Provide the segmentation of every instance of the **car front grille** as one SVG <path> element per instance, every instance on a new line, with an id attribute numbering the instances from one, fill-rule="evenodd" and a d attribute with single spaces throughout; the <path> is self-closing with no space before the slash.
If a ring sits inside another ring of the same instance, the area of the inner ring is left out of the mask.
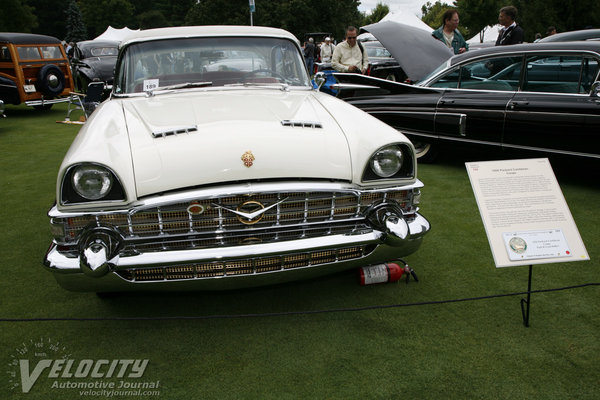
<path id="1" fill-rule="evenodd" d="M 89 226 L 111 226 L 116 228 L 126 240 L 122 252 L 129 253 L 210 248 L 220 246 L 233 246 L 318 237 L 336 234 L 350 234 L 370 230 L 362 214 L 370 205 L 385 201 L 395 201 L 408 216 L 416 211 L 412 205 L 412 190 L 396 190 L 384 192 L 286 192 L 204 198 L 138 210 L 64 217 L 52 217 L 53 226 L 62 226 L 61 233 L 54 239 L 63 246 L 74 246 L 80 234 Z M 235 213 L 259 211 L 267 208 L 264 212 L 251 220 Z"/>
<path id="2" fill-rule="evenodd" d="M 314 266 L 341 261 L 356 259 L 366 256 L 375 246 L 356 246 L 334 250 L 325 250 L 276 256 L 255 258 L 224 262 L 219 261 L 215 262 L 135 269 L 122 270 L 117 272 L 124 280 L 139 282 L 152 282 L 170 280 L 186 280 L 219 277 L 226 276 L 256 274 Z"/>

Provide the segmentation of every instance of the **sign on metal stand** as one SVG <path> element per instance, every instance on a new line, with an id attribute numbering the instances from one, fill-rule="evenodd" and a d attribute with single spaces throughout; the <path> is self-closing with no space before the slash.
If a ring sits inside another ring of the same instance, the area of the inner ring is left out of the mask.
<path id="1" fill-rule="evenodd" d="M 250 25 L 253 26 L 253 14 L 255 11 L 255 0 L 249 0 L 250 16 Z"/>
<path id="2" fill-rule="evenodd" d="M 588 260 L 589 256 L 559 186 L 548 159 L 525 159 L 465 163 L 485 229 L 496 267 L 529 266 L 527 299 L 521 299 L 521 308 L 524 326 L 528 327 L 530 306 L 532 273 L 533 265 Z"/>

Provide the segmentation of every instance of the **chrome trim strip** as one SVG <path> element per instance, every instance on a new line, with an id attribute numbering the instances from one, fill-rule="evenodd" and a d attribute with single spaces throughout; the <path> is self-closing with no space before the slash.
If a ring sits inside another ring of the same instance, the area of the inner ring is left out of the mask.
<path id="1" fill-rule="evenodd" d="M 56 205 L 48 212 L 48 217 L 73 217 L 83 215 L 108 215 L 118 213 L 126 213 L 133 214 L 148 208 L 163 206 L 200 199 L 207 199 L 245 194 L 245 195 L 271 193 L 296 192 L 348 192 L 358 196 L 362 193 L 375 193 L 393 191 L 418 189 L 425 186 L 419 179 L 414 180 L 410 179 L 411 183 L 404 185 L 395 185 L 383 188 L 360 187 L 349 183 L 309 182 L 303 183 L 291 182 L 269 183 L 247 183 L 239 185 L 231 185 L 207 188 L 150 197 L 129 204 L 125 204 L 121 207 L 109 210 L 103 209 L 92 212 L 87 210 L 59 211 Z M 382 180 L 373 181 L 374 184 L 382 185 Z"/>

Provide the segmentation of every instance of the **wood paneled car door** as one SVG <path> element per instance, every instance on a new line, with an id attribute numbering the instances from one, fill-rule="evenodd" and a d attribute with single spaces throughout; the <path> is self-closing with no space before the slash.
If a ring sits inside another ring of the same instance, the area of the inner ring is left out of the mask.
<path id="1" fill-rule="evenodd" d="M 431 87 L 444 87 L 448 88 L 438 103 L 435 119 L 435 132 L 441 138 L 459 141 L 501 146 L 506 107 L 515 94 L 518 87 L 521 71 L 522 57 L 503 57 L 485 58 L 463 64 L 432 84 Z"/>
<path id="2" fill-rule="evenodd" d="M 523 78 L 522 91 L 516 94 L 508 105 L 503 143 L 504 147 L 534 149 L 552 152 L 599 157 L 600 153 L 597 143 L 597 138 L 600 132 L 600 97 L 590 95 L 591 86 L 598 78 L 599 60 L 588 55 L 558 54 L 527 57 L 525 72 Z"/>

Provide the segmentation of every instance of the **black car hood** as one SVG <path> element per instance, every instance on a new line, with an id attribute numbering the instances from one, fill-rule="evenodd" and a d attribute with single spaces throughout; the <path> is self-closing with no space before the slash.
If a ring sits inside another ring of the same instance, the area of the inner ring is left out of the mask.
<path id="1" fill-rule="evenodd" d="M 362 27 L 361 31 L 369 32 L 375 36 L 392 55 L 398 62 L 411 81 L 417 81 L 426 76 L 445 61 L 453 56 L 453 52 L 441 42 L 433 37 L 431 34 L 422 29 L 391 21 L 383 21 Z"/>

